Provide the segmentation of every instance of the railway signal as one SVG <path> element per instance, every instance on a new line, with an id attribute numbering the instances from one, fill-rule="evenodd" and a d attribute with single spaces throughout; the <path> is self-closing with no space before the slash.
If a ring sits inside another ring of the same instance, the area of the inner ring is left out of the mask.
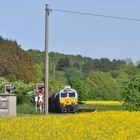
<path id="1" fill-rule="evenodd" d="M 12 94 L 12 90 L 14 90 L 16 88 L 14 87 L 10 84 L 6 84 L 4 88 L 4 93 L 8 93 Z"/>
<path id="2" fill-rule="evenodd" d="M 35 98 L 36 108 L 36 112 L 37 110 L 37 106 L 39 106 L 39 111 L 40 113 L 44 113 L 44 83 L 37 83 L 36 86 L 36 90 L 37 96 Z"/>

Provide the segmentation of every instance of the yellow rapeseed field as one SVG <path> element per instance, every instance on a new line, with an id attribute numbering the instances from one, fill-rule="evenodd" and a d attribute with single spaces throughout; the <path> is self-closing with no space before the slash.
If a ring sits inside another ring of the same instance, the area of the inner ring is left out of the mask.
<path id="1" fill-rule="evenodd" d="M 4 117 L 0 117 L 0 140 L 140 140 L 140 112 L 114 111 L 107 111 L 105 112 L 99 112 L 87 113 L 64 115 L 50 115 L 46 116 L 42 115 L 30 116 Z"/>
<path id="2" fill-rule="evenodd" d="M 121 101 L 82 101 L 86 104 L 91 104 L 104 105 L 122 105 L 124 103 Z"/>

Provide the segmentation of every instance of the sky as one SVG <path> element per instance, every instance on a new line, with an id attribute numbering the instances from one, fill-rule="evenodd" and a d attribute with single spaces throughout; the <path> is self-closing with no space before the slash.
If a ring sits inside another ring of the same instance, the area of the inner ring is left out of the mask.
<path id="1" fill-rule="evenodd" d="M 131 58 L 135 62 L 140 59 L 140 22 L 124 20 L 112 19 L 98 17 L 88 16 L 52 11 L 49 16 L 49 51 L 59 52 L 59 53 L 79 55 L 85 56 L 93 58 L 101 58 L 105 57 L 111 59 L 122 59 Z M 107 0 L 46 0 L 0 0 L 0 35 L 4 38 L 15 40 L 20 44 L 22 48 L 26 50 L 31 49 L 36 49 L 44 52 L 45 44 L 45 4 L 48 3 L 50 9 L 60 9 L 77 11 L 89 13 L 100 14 L 140 19 L 140 0 L 134 0 L 136 1 L 128 0 L 116 0 L 118 1 Z"/>

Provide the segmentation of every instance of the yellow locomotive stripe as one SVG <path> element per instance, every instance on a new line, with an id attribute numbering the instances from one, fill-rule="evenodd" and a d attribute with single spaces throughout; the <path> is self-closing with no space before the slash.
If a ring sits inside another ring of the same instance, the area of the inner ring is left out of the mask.
<path id="1" fill-rule="evenodd" d="M 60 101 L 61 104 L 66 105 L 77 104 L 77 98 L 61 98 Z"/>

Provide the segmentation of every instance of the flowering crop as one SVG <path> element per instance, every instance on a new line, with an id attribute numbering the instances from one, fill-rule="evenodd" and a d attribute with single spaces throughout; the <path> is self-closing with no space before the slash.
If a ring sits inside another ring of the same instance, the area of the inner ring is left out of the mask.
<path id="1" fill-rule="evenodd" d="M 122 105 L 124 103 L 120 101 L 82 101 L 86 104 L 91 104 L 104 105 Z"/>
<path id="2" fill-rule="evenodd" d="M 29 116 L 5 117 L 1 117 L 0 120 L 0 140 L 140 140 L 140 112 L 114 111 L 107 111 L 105 112 L 99 112 L 87 113 L 75 114 L 63 115 L 65 114 L 59 115 L 51 115 L 51 114 L 47 116 L 43 115 Z"/>

